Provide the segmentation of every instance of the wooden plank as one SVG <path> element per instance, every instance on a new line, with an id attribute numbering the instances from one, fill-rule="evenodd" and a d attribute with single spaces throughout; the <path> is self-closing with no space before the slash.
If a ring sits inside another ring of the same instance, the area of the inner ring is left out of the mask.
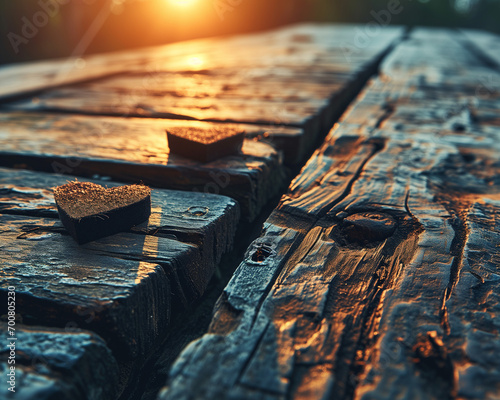
<path id="1" fill-rule="evenodd" d="M 277 248 L 269 250 L 271 262 L 282 266 L 274 275 L 274 280 L 266 292 L 256 292 L 252 286 L 240 284 L 244 269 L 269 269 L 267 260 L 261 262 L 262 266 L 254 266 L 255 255 L 249 255 L 225 290 L 223 298 L 227 304 L 216 309 L 212 326 L 221 328 L 210 330 L 207 340 L 214 334 L 221 346 L 210 343 L 218 360 L 211 361 L 225 365 L 224 360 L 232 359 L 231 372 L 224 370 L 220 374 L 231 379 L 212 384 L 217 395 L 231 394 L 235 388 L 247 387 L 284 398 L 291 393 L 312 393 L 316 399 L 335 393 L 345 395 L 348 389 L 342 386 L 350 368 L 349 356 L 341 354 L 357 343 L 363 332 L 364 320 L 378 297 L 377 271 L 382 263 L 387 264 L 385 274 L 389 275 L 400 266 L 398 261 L 408 260 L 415 245 L 415 238 L 402 236 L 392 240 L 379 242 L 367 249 L 350 242 L 343 229 L 341 217 L 334 217 L 343 210 L 337 210 L 333 216 L 313 217 L 313 223 L 294 250 Z M 176 398 L 203 373 L 198 374 L 196 368 L 208 367 L 203 355 L 206 351 L 202 341 L 196 353 L 202 360 L 191 360 L 184 367 L 174 368 L 171 374 L 174 383 L 170 385 L 165 398 Z M 397 207 L 388 208 L 383 211 L 396 216 L 404 223 L 409 223 L 404 211 Z M 337 196 L 331 195 L 327 211 L 344 197 L 345 191 L 340 191 Z M 260 241 L 266 244 L 275 236 L 266 230 Z M 346 173 L 344 180 L 353 181 L 356 174 Z M 248 291 L 259 298 L 248 301 Z M 186 357 L 195 357 L 188 348 Z M 347 349 L 341 349 L 340 342 L 344 342 Z M 308 381 L 312 387 L 303 387 Z M 313 375 L 316 381 L 310 382 Z M 390 279 L 386 284 L 390 287 Z"/>
<path id="2" fill-rule="evenodd" d="M 0 174 L 0 219 L 2 226 L 2 247 L 5 253 L 2 269 L 2 297 L 6 296 L 7 282 L 15 282 L 18 298 L 17 309 L 27 323 L 51 326 L 75 326 L 95 331 L 105 339 L 120 361 L 132 358 L 143 358 L 166 336 L 171 303 L 175 310 L 185 309 L 202 295 L 222 255 L 230 250 L 238 221 L 238 206 L 232 199 L 214 195 L 158 190 L 152 191 L 152 215 L 147 223 L 135 227 L 128 233 L 117 234 L 79 247 L 67 234 L 58 219 L 50 188 L 66 182 L 65 177 L 25 171 L 12 171 L 1 169 Z"/>
<path id="3" fill-rule="evenodd" d="M 113 356 L 100 337 L 90 332 L 70 332 L 53 328 L 30 327 L 16 323 L 13 331 L 8 331 L 7 323 L 0 323 L 0 332 L 3 338 L 0 350 L 2 376 L 9 378 L 10 367 L 14 366 L 15 387 L 11 397 L 29 400 L 44 399 L 69 398 L 79 400 L 93 399 L 102 400 L 115 398 L 119 379 L 119 372 L 117 364 Z M 2 387 L 3 398 L 9 398 L 7 389 L 9 385 Z M 13 359 L 16 363 L 7 363 Z M 15 348 L 12 352 L 16 355 L 11 356 L 11 350 Z M 14 331 L 14 336 L 8 333 Z M 9 346 L 12 342 L 16 346 Z"/>
<path id="4" fill-rule="evenodd" d="M 241 154 L 224 158 L 205 164 L 169 153 L 165 128 L 179 125 L 176 121 L 129 119 L 41 114 L 14 114 L 0 114 L 2 125 L 0 132 L 0 165 L 28 168 L 36 170 L 89 177 L 98 175 L 124 182 L 143 182 L 154 187 L 227 195 L 237 200 L 241 207 L 243 217 L 247 220 L 253 220 L 269 200 L 278 194 L 285 183 L 285 172 L 280 155 L 267 143 L 249 139 L 245 141 Z M 183 121 L 180 126 L 189 127 L 209 128 L 214 126 L 208 123 Z"/>
<path id="5" fill-rule="evenodd" d="M 281 28 L 267 32 L 208 39 L 195 40 L 155 47 L 81 57 L 74 57 L 58 60 L 40 61 L 35 63 L 10 65 L 0 68 L 0 78 L 5 84 L 0 91 L 0 99 L 8 99 L 79 81 L 87 81 L 125 71 L 143 71 L 161 65 L 162 69 L 169 71 L 197 71 L 209 65 L 215 69 L 231 66 L 242 67 L 259 64 L 268 65 L 276 61 L 294 63 L 310 64 L 316 55 L 314 51 L 308 51 L 308 57 L 297 56 L 297 51 L 314 46 L 342 47 L 351 39 L 357 27 L 313 24 L 299 24 L 294 26 Z M 371 50 L 376 51 L 383 47 L 374 45 L 372 49 L 349 47 L 350 58 L 355 60 Z M 397 29 L 385 29 L 384 34 L 393 35 Z M 202 56 L 202 64 L 198 58 L 193 61 L 193 56 Z M 272 54 L 273 60 L 269 60 Z"/>
<path id="6" fill-rule="evenodd" d="M 482 130 L 481 141 L 495 141 L 495 133 L 491 126 L 498 126 L 495 111 L 498 107 L 498 96 L 500 85 L 499 74 L 463 46 L 463 41 L 449 35 L 438 35 L 435 30 L 422 30 L 414 32 L 389 55 L 381 67 L 382 78 L 371 82 L 368 89 L 362 95 L 362 100 L 353 104 L 340 121 L 344 129 L 364 135 L 368 135 L 376 128 L 386 128 L 407 132 L 438 131 L 458 143 L 462 138 L 467 142 L 467 136 L 478 130 Z M 434 46 L 427 46 L 427 41 L 431 36 Z"/>
<path id="7" fill-rule="evenodd" d="M 188 51 L 177 46 L 129 52 L 126 58 L 135 59 L 142 68 L 128 69 L 126 62 L 122 73 L 85 83 L 62 86 L 45 91 L 29 99 L 4 106 L 10 109 L 59 112 L 126 117 L 150 117 L 254 124 L 275 127 L 266 132 L 278 149 L 285 151 L 285 159 L 288 164 L 295 165 L 303 162 L 305 156 L 313 150 L 317 139 L 325 135 L 351 100 L 375 71 L 382 57 L 403 34 L 402 28 L 387 28 L 374 35 L 366 35 L 362 45 L 352 44 L 352 38 L 357 38 L 362 27 L 302 24 L 261 34 L 187 43 Z M 285 131 L 290 128 L 299 128 L 302 132 L 292 138 Z M 109 65 L 117 65 L 113 58 Z M 103 64 L 106 56 L 101 56 Z"/>
<path id="8" fill-rule="evenodd" d="M 494 398 L 498 392 L 499 364 L 492 359 L 499 344 L 496 323 L 498 289 L 496 285 L 499 200 L 500 191 L 498 149 L 499 128 L 494 119 L 469 117 L 484 110 L 471 87 L 475 74 L 485 70 L 485 65 L 457 41 L 451 32 L 420 29 L 396 48 L 382 68 L 383 76 L 368 87 L 300 173 L 267 222 L 260 238 L 253 244 L 217 303 L 209 332 L 185 349 L 172 368 L 167 384 L 160 396 L 161 400 L 191 398 L 206 393 L 215 398 L 254 398 L 259 393 L 274 399 L 297 398 Z M 449 91 L 454 75 L 462 79 L 463 86 Z M 452 105 L 458 92 L 468 107 Z M 488 99 L 492 110 L 498 107 L 498 98 Z M 437 113 L 446 104 L 444 116 Z"/>
<path id="9" fill-rule="evenodd" d="M 0 295 L 6 304 L 8 281 L 17 287 L 17 311 L 26 323 L 67 328 L 82 328 L 92 330 L 102 336 L 119 360 L 145 357 L 155 343 L 163 337 L 168 325 L 170 304 L 170 284 L 157 256 L 157 248 L 142 235 L 120 234 L 80 247 L 67 235 L 57 220 L 52 219 L 1 214 L 3 259 Z M 183 259 L 192 249 L 179 243 L 166 239 L 158 241 L 158 245 L 168 250 L 166 259 Z"/>
<path id="10" fill-rule="evenodd" d="M 448 318 L 450 325 L 450 331 L 458 332 L 459 341 L 454 345 L 454 349 L 465 349 L 461 351 L 454 351 L 451 355 L 456 364 L 460 363 L 456 389 L 457 395 L 467 398 L 494 398 L 500 392 L 500 368 L 498 359 L 499 347 L 498 326 L 493 316 L 485 310 L 485 305 L 494 313 L 498 313 L 498 275 L 500 263 L 500 252 L 498 244 L 500 242 L 499 199 L 497 194 L 496 198 L 486 198 L 471 205 L 468 212 L 466 229 L 468 233 L 464 248 L 462 263 L 457 283 L 445 305 L 448 313 Z"/>
<path id="11" fill-rule="evenodd" d="M 51 114 L 12 112 L 0 113 L 3 131 L 2 138 L 9 138 L 15 141 L 24 139 L 28 133 L 26 130 L 31 130 L 44 135 L 46 130 L 49 136 L 54 131 L 76 129 L 85 134 L 85 138 L 80 139 L 86 144 L 81 146 L 86 148 L 90 140 L 98 136 L 101 140 L 95 143 L 95 149 L 89 149 L 93 157 L 105 154 L 113 158 L 120 159 L 119 150 L 112 145 L 113 140 L 118 140 L 121 146 L 130 150 L 135 148 L 127 144 L 132 140 L 138 140 L 133 135 L 155 131 L 157 144 L 155 154 L 145 148 L 134 149 L 144 151 L 144 156 L 153 161 L 167 161 L 169 148 L 164 138 L 166 129 L 176 126 L 209 128 L 217 124 L 186 121 L 157 119 L 117 118 L 77 116 L 66 116 L 62 114 Z M 304 129 L 295 127 L 245 124 L 230 124 L 236 128 L 245 132 L 247 138 L 265 142 L 282 151 L 285 164 L 295 165 L 304 159 L 306 152 L 310 150 L 311 144 L 305 144 Z M 129 130 L 131 135 L 127 140 L 120 139 L 121 134 L 126 136 Z M 109 140 L 102 140 L 105 133 Z M 17 130 L 24 130 L 24 134 L 18 133 Z M 68 141 L 68 137 L 60 138 Z M 144 159 L 136 159 L 142 162 Z"/>
<path id="12" fill-rule="evenodd" d="M 72 56 L 63 59 L 45 60 L 29 63 L 5 65 L 0 68 L 1 81 L 5 83 L 0 90 L 0 100 L 5 101 L 37 93 L 50 88 L 54 88 L 73 83 L 89 81 L 127 71 L 131 72 L 144 70 L 157 63 L 161 63 L 175 70 L 194 71 L 199 70 L 199 66 L 192 63 L 190 58 L 193 54 L 202 53 L 208 54 L 220 63 L 221 42 L 224 42 L 224 46 L 231 50 L 228 54 L 238 53 L 239 58 L 243 62 L 241 47 L 250 46 L 254 47 L 262 44 L 265 35 L 248 34 L 227 38 L 214 38 L 193 40 L 161 46 L 157 46 L 126 51 L 120 51 L 104 54 L 95 54 L 82 57 Z"/>
<path id="13" fill-rule="evenodd" d="M 243 94 L 237 99 L 224 99 L 219 96 L 209 97 L 205 95 L 201 98 L 193 98 L 188 95 L 188 91 L 181 88 L 182 96 L 166 92 L 159 94 L 139 90 L 139 93 L 127 92 L 123 93 L 122 89 L 110 92 L 106 87 L 100 88 L 98 84 L 94 84 L 90 87 L 86 86 L 76 86 L 69 88 L 62 88 L 40 96 L 31 101 L 29 105 L 13 108 L 40 111 L 71 112 L 76 113 L 81 112 L 94 115 L 107 115 L 162 118 L 192 119 L 210 121 L 251 123 L 262 124 L 282 124 L 296 126 L 305 126 L 308 118 L 327 106 L 326 100 L 313 101 L 307 98 L 307 94 L 299 93 L 298 96 L 303 96 L 306 100 L 282 102 L 278 99 L 262 100 L 258 98 L 248 97 L 243 100 Z"/>
<path id="14" fill-rule="evenodd" d="M 152 190 L 152 214 L 147 224 L 142 224 L 131 229 L 131 232 L 146 236 L 147 242 L 150 235 L 153 243 L 158 236 L 184 243 L 189 247 L 196 247 L 199 254 L 179 269 L 181 276 L 177 277 L 175 271 L 165 270 L 175 282 L 182 280 L 184 287 L 174 287 L 176 300 L 183 299 L 184 306 L 201 296 L 221 256 L 232 249 L 233 239 L 239 219 L 238 205 L 231 199 L 216 195 L 164 190 Z M 27 171 L 0 169 L 0 213 L 38 217 L 58 218 L 51 188 L 66 183 L 68 178 L 51 174 L 35 173 Z M 116 183 L 93 181 L 108 186 L 116 186 Z"/>
<path id="15" fill-rule="evenodd" d="M 461 29 L 460 31 L 464 38 L 464 43 L 486 63 L 497 68 L 497 71 L 500 67 L 500 53 L 499 36 L 491 32 L 469 29 Z"/>
<path id="16" fill-rule="evenodd" d="M 457 285 L 467 285 L 467 278 L 463 281 L 459 274 L 467 249 L 464 241 L 481 233 L 481 227 L 476 225 L 477 232 L 470 228 L 468 209 L 474 201 L 489 202 L 488 198 L 497 196 L 498 186 L 494 183 L 499 170 L 494 161 L 499 148 L 494 143 L 499 134 L 498 127 L 475 115 L 481 113 L 482 107 L 476 103 L 478 95 L 475 90 L 455 90 L 460 96 L 458 105 L 443 108 L 441 98 L 457 101 L 453 91 L 448 91 L 448 82 L 438 84 L 446 69 L 450 82 L 453 78 L 451 71 L 464 78 L 462 67 L 470 70 L 466 84 L 473 86 L 485 67 L 476 59 L 465 62 L 472 55 L 451 42 L 451 34 L 433 45 L 436 52 L 453 50 L 453 56 L 435 62 L 428 60 L 429 68 L 415 70 L 426 80 L 435 80 L 430 89 L 424 86 L 416 90 L 413 113 L 405 105 L 409 96 L 397 97 L 393 112 L 382 125 L 384 129 L 399 123 L 400 130 L 412 136 L 431 137 L 431 143 L 426 145 L 426 156 L 432 148 L 439 149 L 444 154 L 449 153 L 427 175 L 428 183 L 414 195 L 412 190 L 405 205 L 421 223 L 425 231 L 420 234 L 420 245 L 411 264 L 404 269 L 401 282 L 384 301 L 376 342 L 363 361 L 367 366 L 356 389 L 356 398 L 415 395 L 431 398 L 455 397 L 474 398 L 477 394 L 477 386 L 468 376 L 474 370 L 487 368 L 488 372 L 483 375 L 483 395 L 487 398 L 498 390 L 495 381 L 499 371 L 489 367 L 487 358 L 476 358 L 477 363 L 471 370 L 467 369 L 461 344 L 468 341 L 468 335 L 459 325 L 468 325 L 476 319 L 473 313 L 464 314 L 456 309 L 447 309 Z M 465 309 L 477 307 L 476 299 L 470 297 L 459 300 Z M 405 51 L 406 55 L 413 54 L 413 58 L 405 57 L 405 61 L 410 68 L 421 63 L 416 54 Z M 428 95 L 427 99 L 441 114 L 431 111 L 418 93 Z M 486 248 L 495 243 L 494 237 L 487 237 L 481 245 Z M 416 31 L 415 37 L 426 36 L 427 31 Z M 417 153 L 415 156 L 419 164 L 426 159 Z M 437 208 L 432 217 L 432 211 L 430 199 Z M 440 71 L 440 75 L 432 77 L 435 71 Z M 409 94 L 414 87 L 410 86 Z"/>

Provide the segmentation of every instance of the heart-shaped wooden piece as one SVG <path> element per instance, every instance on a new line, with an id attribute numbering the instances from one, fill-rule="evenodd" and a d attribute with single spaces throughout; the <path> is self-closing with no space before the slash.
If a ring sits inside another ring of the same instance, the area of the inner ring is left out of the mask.
<path id="1" fill-rule="evenodd" d="M 74 239 L 81 244 L 126 230 L 148 219 L 151 212 L 151 190 L 145 185 L 130 185 L 108 188 L 89 182 L 81 182 L 75 181 L 64 185 L 54 188 L 54 197 L 62 223 Z"/>
<path id="2" fill-rule="evenodd" d="M 167 130 L 167 135 L 168 145 L 171 153 L 175 153 L 202 162 L 209 162 L 228 155 L 237 154 L 241 150 L 244 140 L 245 132 L 228 126 L 215 126 L 210 129 L 173 127 Z"/>

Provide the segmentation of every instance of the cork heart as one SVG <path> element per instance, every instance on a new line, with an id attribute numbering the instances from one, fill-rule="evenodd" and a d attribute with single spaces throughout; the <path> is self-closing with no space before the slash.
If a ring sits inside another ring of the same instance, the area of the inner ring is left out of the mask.
<path id="1" fill-rule="evenodd" d="M 150 188 L 142 185 L 129 185 L 117 187 L 106 188 L 95 183 L 74 181 L 64 185 L 54 188 L 54 196 L 61 221 L 68 231 L 74 238 L 80 244 L 125 230 L 148 219 L 151 212 Z"/>
<path id="2" fill-rule="evenodd" d="M 167 129 L 167 139 L 170 152 L 192 159 L 202 162 L 209 162 L 230 155 L 238 154 L 242 148 L 245 132 L 234 128 L 225 127 L 212 127 L 211 129 L 193 128 L 188 129 L 175 127 Z"/>

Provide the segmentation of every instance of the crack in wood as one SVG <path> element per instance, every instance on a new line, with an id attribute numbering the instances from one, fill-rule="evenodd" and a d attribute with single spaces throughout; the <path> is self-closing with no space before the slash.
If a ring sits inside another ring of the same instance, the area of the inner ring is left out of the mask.
<path id="1" fill-rule="evenodd" d="M 302 258 L 306 256 L 310 248 L 312 248 L 318 239 L 318 237 L 315 238 L 314 243 L 310 244 L 310 242 L 305 236 L 302 242 L 296 241 L 289 250 L 289 253 L 293 255 L 293 259 L 287 259 L 286 262 L 282 263 L 280 268 L 277 268 L 272 279 L 270 281 L 263 294 L 260 298 L 258 302 L 255 307 L 255 313 L 253 314 L 250 326 L 252 330 L 258 318 L 263 304 L 269 294 L 276 284 L 279 286 L 279 282 L 280 276 L 282 276 L 288 265 L 294 264 L 301 261 L 296 257 L 301 257 L 297 255 L 297 250 L 302 247 L 305 242 L 310 245 L 307 251 L 301 252 L 302 256 Z"/>
<path id="2" fill-rule="evenodd" d="M 410 210 L 409 206 L 410 190 L 408 188 L 405 196 L 405 200 L 404 207 L 409 216 L 416 222 L 418 222 L 418 219 L 413 214 Z"/>
<path id="3" fill-rule="evenodd" d="M 474 74 L 485 69 L 463 49 L 447 30 L 415 29 L 404 43 L 396 47 L 384 64 L 382 73 L 350 109 L 296 179 L 269 220 L 269 231 L 263 231 L 262 241 L 268 240 L 274 231 L 277 256 L 258 271 L 243 262 L 228 286 L 228 301 L 239 311 L 237 326 L 232 326 L 225 347 L 218 347 L 223 373 L 231 373 L 226 362 L 240 352 L 249 350 L 246 341 L 251 339 L 252 353 L 234 362 L 252 371 L 244 376 L 254 392 L 281 398 L 299 398 L 307 392 L 311 398 L 367 399 L 372 398 L 477 398 L 476 393 L 493 393 L 499 368 L 491 356 L 499 347 L 493 320 L 497 306 L 498 257 L 492 246 L 497 235 L 486 220 L 499 205 L 478 203 L 470 210 L 469 200 L 485 201 L 485 194 L 498 201 L 498 184 L 491 176 L 497 170 L 490 159 L 496 148 L 496 118 L 489 126 L 481 115 L 481 108 L 474 109 Z M 352 243 L 343 230 L 346 218 L 368 212 L 391 215 L 396 222 L 396 230 L 386 238 L 365 243 Z M 231 386 L 230 381 L 193 374 L 188 380 L 177 371 L 171 375 L 171 385 L 162 399 L 182 398 L 185 388 L 198 382 L 206 383 L 206 389 L 223 386 L 225 398 L 251 394 Z M 391 105 L 385 111 L 378 107 L 381 98 Z M 255 347 L 257 333 L 266 334 Z M 262 332 L 263 321 L 272 322 Z M 474 384 L 476 377 L 486 389 Z M 463 268 L 465 256 L 470 267 Z M 477 155 L 486 153 L 486 162 Z M 481 342 L 487 338 L 492 347 Z"/>
<path id="4" fill-rule="evenodd" d="M 387 139 L 381 138 L 367 140 L 364 144 L 373 145 L 373 149 L 371 150 L 370 154 L 366 156 L 360 165 L 355 172 L 352 178 L 349 180 L 345 189 L 342 193 L 331 202 L 325 205 L 316 216 L 315 223 L 318 223 L 320 219 L 327 215 L 336 205 L 340 203 L 350 195 L 353 187 L 363 172 L 366 166 L 375 155 L 383 150 Z"/>
<path id="5" fill-rule="evenodd" d="M 236 380 L 237 384 L 241 384 L 241 380 L 252 360 L 254 354 L 258 351 L 259 347 L 262 342 L 269 327 L 271 323 L 270 321 L 266 321 L 264 328 L 261 331 L 255 344 L 252 348 L 250 352 L 238 373 Z M 254 325 L 255 321 L 253 321 L 250 328 L 250 332 L 252 330 Z"/>
<path id="6" fill-rule="evenodd" d="M 470 206 L 457 212 L 458 216 L 453 222 L 452 226 L 455 232 L 455 236 L 452 242 L 450 252 L 455 257 L 450 272 L 450 281 L 448 285 L 445 300 L 449 299 L 458 280 L 463 262 L 463 255 L 466 242 L 468 237 L 469 231 L 467 228 L 467 221 L 466 216 Z"/>
<path id="7" fill-rule="evenodd" d="M 384 112 L 375 123 L 373 127 L 373 131 L 374 131 L 382 127 L 382 124 L 391 117 L 394 113 L 396 109 L 395 105 L 390 103 L 386 103 L 381 107 L 384 111 Z"/>

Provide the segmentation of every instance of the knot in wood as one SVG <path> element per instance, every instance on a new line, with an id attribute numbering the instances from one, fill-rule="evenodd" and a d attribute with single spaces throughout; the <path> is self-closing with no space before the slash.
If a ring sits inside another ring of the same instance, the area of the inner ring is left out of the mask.
<path id="1" fill-rule="evenodd" d="M 262 265 L 267 263 L 271 257 L 276 256 L 275 245 L 261 242 L 257 241 L 252 244 L 251 249 L 248 254 L 246 258 L 247 258 L 247 262 L 253 265 Z"/>
<path id="2" fill-rule="evenodd" d="M 272 248 L 268 246 L 263 245 L 259 247 L 258 247 L 252 255 L 251 259 L 255 262 L 260 263 L 264 262 L 265 260 L 273 254 L 273 252 Z"/>
<path id="3" fill-rule="evenodd" d="M 384 240 L 393 234 L 396 228 L 396 221 L 389 215 L 377 212 L 363 212 L 350 215 L 344 219 L 344 232 L 348 240 L 352 242 L 359 242 L 363 243 Z"/>

